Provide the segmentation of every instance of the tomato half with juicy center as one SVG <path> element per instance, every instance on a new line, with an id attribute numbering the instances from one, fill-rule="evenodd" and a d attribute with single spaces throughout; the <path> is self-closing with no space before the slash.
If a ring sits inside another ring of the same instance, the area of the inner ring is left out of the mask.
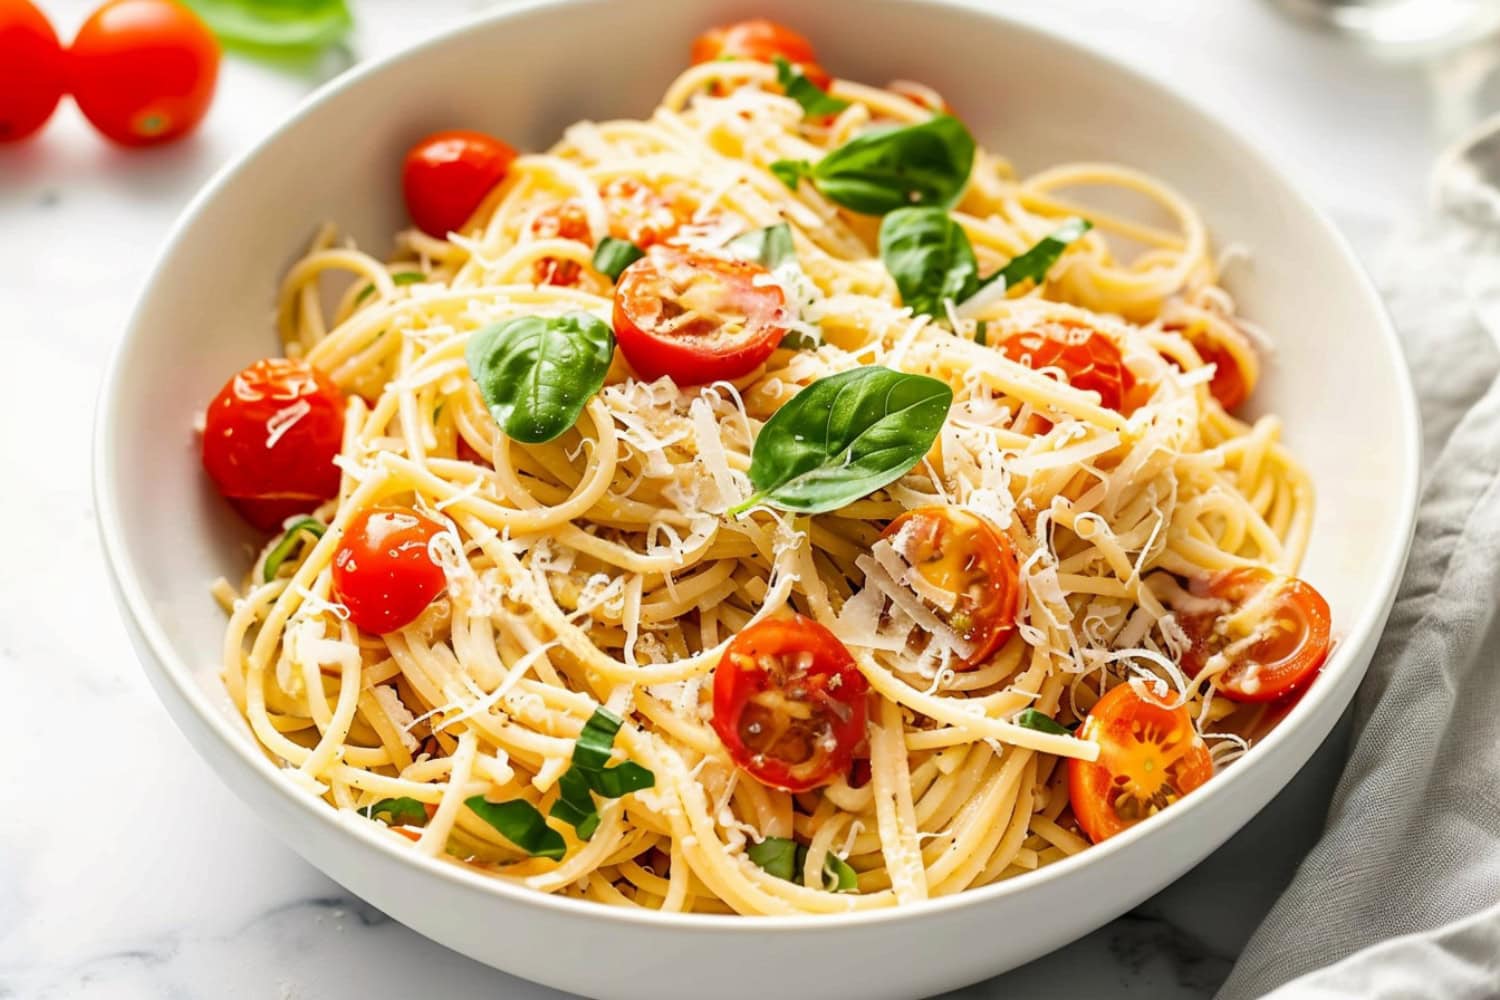
<path id="1" fill-rule="evenodd" d="M 1195 729 L 1187 707 L 1168 708 L 1136 693 L 1128 682 L 1109 690 L 1089 712 L 1077 735 L 1100 745 L 1098 761 L 1068 760 L 1071 807 L 1080 826 L 1092 842 L 1099 843 L 1166 808 L 1209 780 L 1214 770 L 1211 755 Z"/>
<path id="2" fill-rule="evenodd" d="M 802 616 L 765 620 L 739 633 L 729 644 L 715 669 L 712 724 L 736 765 L 764 784 L 798 793 L 819 786 L 848 773 L 854 752 L 865 738 L 868 684 L 849 652 L 827 627 Z"/>
<path id="3" fill-rule="evenodd" d="M 1268 703 L 1293 694 L 1311 682 L 1326 660 L 1331 640 L 1331 615 L 1327 602 L 1315 588 L 1298 578 L 1280 577 L 1260 568 L 1242 568 L 1223 572 L 1193 583 L 1194 594 L 1222 604 L 1222 608 L 1178 614 L 1179 623 L 1191 642 L 1180 664 L 1194 677 L 1213 664 L 1216 656 L 1228 661 L 1215 680 L 1219 690 L 1234 701 Z"/>
<path id="4" fill-rule="evenodd" d="M 1008 358 L 1038 371 L 1053 369 L 1061 372 L 1072 387 L 1098 393 L 1102 407 L 1123 412 L 1135 383 L 1133 375 L 1123 361 L 1119 349 L 1107 336 L 1079 324 L 1058 324 L 1043 331 L 1028 331 L 1010 335 L 1000 345 L 1001 351 Z"/>
<path id="5" fill-rule="evenodd" d="M 826 90 L 832 78 L 818 63 L 815 49 L 806 37 L 779 23 L 763 18 L 756 18 L 714 28 L 700 35 L 693 43 L 691 54 L 692 64 L 698 64 L 724 59 L 743 59 L 768 63 L 773 62 L 778 56 L 799 67 L 804 75 L 821 89 Z"/>
<path id="6" fill-rule="evenodd" d="M 304 361 L 276 358 L 255 362 L 229 380 L 206 409 L 201 461 L 217 488 L 251 523 L 265 530 L 273 530 L 288 516 L 306 512 L 337 494 L 341 474 L 333 461 L 342 443 L 344 402 L 342 394 L 326 375 Z"/>
<path id="7" fill-rule="evenodd" d="M 786 333 L 785 297 L 764 267 L 750 262 L 728 259 L 680 248 L 659 246 L 621 273 L 614 300 L 613 323 L 618 345 L 637 374 L 648 381 L 667 376 L 679 385 L 696 385 L 739 378 L 757 369 L 774 351 Z"/>
<path id="8" fill-rule="evenodd" d="M 334 597 L 349 610 L 351 622 L 364 631 L 381 634 L 395 631 L 413 622 L 446 586 L 446 574 L 432 558 L 430 542 L 444 530 L 442 524 L 408 507 L 374 507 L 357 513 L 349 522 L 333 561 L 332 586 Z"/>
<path id="9" fill-rule="evenodd" d="M 1014 632 L 1020 592 L 1019 567 L 1009 539 L 982 516 L 953 506 L 928 506 L 909 511 L 894 519 L 882 534 L 934 589 L 953 596 L 950 601 L 939 604 L 925 594 L 923 599 L 972 649 L 958 669 L 973 669 L 988 660 Z"/>

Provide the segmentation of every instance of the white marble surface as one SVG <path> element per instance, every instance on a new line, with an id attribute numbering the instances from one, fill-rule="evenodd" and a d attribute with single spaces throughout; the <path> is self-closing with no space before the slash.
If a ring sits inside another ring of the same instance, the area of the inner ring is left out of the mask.
<path id="1" fill-rule="evenodd" d="M 66 106 L 39 142 L 0 151 L 0 464 L 0 523 L 7 528 L 0 565 L 0 694 L 5 710 L 0 757 L 0 998 L 310 998 L 558 996 L 466 960 L 412 933 L 344 892 L 275 840 L 194 755 L 157 703 L 132 658 L 104 578 L 94 531 L 88 464 L 93 399 L 107 352 L 169 223 L 210 173 L 273 127 L 317 80 L 240 61 L 229 61 L 207 126 L 190 142 L 154 152 L 128 153 L 106 148 Z M 1415 67 L 1378 64 L 1283 23 L 1256 0 L 1155 0 L 1149 5 L 1096 0 L 1010 0 L 1009 6 L 1178 83 L 1271 150 L 1368 253 L 1417 198 L 1435 136 L 1427 74 Z M 1316 834 L 1342 751 L 1342 728 L 1287 791 L 1229 845 L 1148 904 L 1067 948 L 960 996 L 1208 996 Z M 472 0 L 402 4 L 365 0 L 353 48 L 361 59 L 383 54 L 485 5 Z M 88 13 L 86 0 L 42 0 L 66 32 Z"/>

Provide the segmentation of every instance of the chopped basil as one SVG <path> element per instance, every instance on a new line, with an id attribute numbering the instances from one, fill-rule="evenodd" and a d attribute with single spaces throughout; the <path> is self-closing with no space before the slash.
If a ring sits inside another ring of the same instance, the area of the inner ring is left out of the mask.
<path id="1" fill-rule="evenodd" d="M 531 856 L 561 860 L 566 852 L 566 842 L 560 833 L 549 826 L 539 810 L 524 798 L 498 803 L 489 802 L 481 794 L 465 799 L 465 804 L 482 819 L 508 840 Z"/>
<path id="2" fill-rule="evenodd" d="M 773 271 L 785 264 L 797 262 L 796 253 L 790 228 L 787 223 L 781 222 L 768 227 L 752 230 L 734 237 L 725 244 L 725 249 L 736 257 L 757 263 L 769 270 Z"/>
<path id="3" fill-rule="evenodd" d="M 590 399 L 601 389 L 613 356 L 615 343 L 611 326 L 589 313 L 573 312 L 558 317 L 519 316 L 479 330 L 472 335 L 465 353 L 466 363 L 494 419 L 509 437 L 519 442 L 536 444 L 551 441 L 573 427 Z"/>
<path id="4" fill-rule="evenodd" d="M 1016 715 L 1013 721 L 1017 725 L 1037 731 L 1055 735 L 1072 735 L 1070 730 L 1035 708 L 1027 708 Z"/>
<path id="5" fill-rule="evenodd" d="M 414 271 L 403 271 L 390 274 L 392 282 L 399 286 L 413 284 L 427 280 L 427 275 L 422 272 Z M 367 284 L 355 298 L 354 305 L 359 305 L 375 292 L 374 284 Z"/>
<path id="6" fill-rule="evenodd" d="M 821 513 L 837 509 L 891 483 L 915 466 L 931 447 L 945 421 L 954 396 L 950 387 L 937 379 L 869 365 L 826 377 L 801 390 L 767 421 L 754 442 L 749 477 L 757 493 L 730 511 L 737 514 L 763 502 L 798 513 Z"/>
<path id="7" fill-rule="evenodd" d="M 822 346 L 822 342 L 805 332 L 798 330 L 791 330 L 785 334 L 779 345 L 782 348 L 792 350 L 813 350 Z"/>
<path id="8" fill-rule="evenodd" d="M 380 800 L 359 810 L 365 817 L 383 822 L 389 826 L 425 826 L 429 818 L 424 804 L 421 801 L 405 796 Z"/>
<path id="9" fill-rule="evenodd" d="M 981 346 L 988 346 L 988 335 L 987 335 L 989 320 L 978 320 L 976 324 L 974 341 Z"/>
<path id="10" fill-rule="evenodd" d="M 807 847 L 787 838 L 769 837 L 750 846 L 746 853 L 750 860 L 769 874 L 790 882 L 801 883 L 800 875 L 806 861 Z M 857 873 L 843 860 L 830 852 L 825 854 L 823 873 L 824 890 L 834 892 L 857 891 Z"/>
<path id="11" fill-rule="evenodd" d="M 813 165 L 805 161 L 777 160 L 768 168 L 792 190 L 804 176 L 832 201 L 863 214 L 881 215 L 911 205 L 935 205 L 946 209 L 956 203 L 967 182 L 975 153 L 975 141 L 961 122 L 949 115 L 938 115 L 924 122 L 907 126 L 872 129 L 834 149 Z"/>
<path id="12" fill-rule="evenodd" d="M 805 116 L 823 116 L 836 114 L 849 106 L 849 102 L 833 97 L 816 85 L 798 68 L 779 55 L 775 60 L 777 79 L 787 96 L 795 100 L 803 109 Z"/>
<path id="13" fill-rule="evenodd" d="M 574 826 L 580 839 L 588 840 L 596 830 L 600 820 L 593 794 L 608 798 L 616 798 L 654 786 L 654 773 L 641 765 L 629 760 L 607 767 L 612 753 L 614 740 L 622 723 L 621 718 L 600 705 L 584 726 L 575 744 L 570 767 L 559 780 L 559 796 L 549 814 Z"/>
<path id="14" fill-rule="evenodd" d="M 1001 289 L 1013 288 L 1029 280 L 1041 282 L 1069 244 L 1089 230 L 1092 224 L 1081 218 L 1071 218 L 1046 237 L 987 278 L 979 279 L 976 259 L 968 236 L 945 209 L 934 207 L 914 207 L 895 210 L 884 217 L 878 238 L 882 260 L 901 293 L 903 303 L 919 315 L 943 316 L 945 302 L 962 303 L 990 284 L 999 283 Z"/>
<path id="15" fill-rule="evenodd" d="M 292 523 L 267 555 L 263 565 L 263 580 L 268 583 L 274 580 L 285 561 L 298 547 L 305 536 L 309 535 L 315 538 L 322 538 L 327 528 L 321 521 L 311 517 L 303 517 Z"/>
<path id="16" fill-rule="evenodd" d="M 617 281 L 621 273 L 630 265 L 644 256 L 644 251 L 640 247 L 629 241 L 607 236 L 600 241 L 593 255 L 592 262 L 594 269 L 607 276 L 613 281 Z"/>
<path id="17" fill-rule="evenodd" d="M 353 21 L 345 0 L 185 0 L 186 4 L 205 21 L 213 33 L 223 42 L 253 50 L 292 51 L 314 51 L 342 40 L 352 27 Z"/>

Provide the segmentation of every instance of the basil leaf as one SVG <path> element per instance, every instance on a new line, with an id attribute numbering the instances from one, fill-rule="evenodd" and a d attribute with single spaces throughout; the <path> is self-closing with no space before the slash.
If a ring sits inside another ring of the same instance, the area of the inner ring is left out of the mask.
<path id="1" fill-rule="evenodd" d="M 801 873 L 806 861 L 807 847 L 787 838 L 768 837 L 748 848 L 746 857 L 769 874 L 787 881 L 802 884 Z M 823 886 L 829 892 L 848 892 L 857 890 L 857 872 L 843 860 L 830 852 L 826 854 L 823 869 Z"/>
<path id="2" fill-rule="evenodd" d="M 429 816 L 423 803 L 413 798 L 403 797 L 383 799 L 358 811 L 368 818 L 381 821 L 390 826 L 413 826 L 422 827 L 427 824 Z"/>
<path id="3" fill-rule="evenodd" d="M 783 222 L 766 227 L 749 231 L 733 238 L 725 244 L 725 249 L 738 258 L 752 261 L 772 271 L 787 263 L 796 263 L 797 257 L 789 225 Z"/>
<path id="4" fill-rule="evenodd" d="M 786 333 L 778 347 L 791 350 L 815 350 L 824 343 L 803 331 L 791 330 Z"/>
<path id="5" fill-rule="evenodd" d="M 393 283 L 399 286 L 417 283 L 426 280 L 427 276 L 423 272 L 411 271 L 395 272 L 390 276 Z M 354 305 L 359 305 L 375 292 L 374 284 L 367 284 L 355 298 Z"/>
<path id="6" fill-rule="evenodd" d="M 828 199 L 860 213 L 878 215 L 913 205 L 935 205 L 949 209 L 958 200 L 967 182 L 975 151 L 974 139 L 960 121 L 949 115 L 938 115 L 924 122 L 908 126 L 873 129 L 836 148 L 814 164 L 798 161 L 779 160 L 769 165 L 772 172 L 794 190 L 798 179 L 806 176 Z"/>
<path id="7" fill-rule="evenodd" d="M 340 41 L 352 27 L 353 21 L 345 0 L 185 0 L 186 4 L 204 20 L 214 34 L 225 43 L 263 49 L 316 50 Z"/>
<path id="8" fill-rule="evenodd" d="M 598 244 L 592 259 L 594 269 L 607 276 L 613 281 L 617 280 L 624 269 L 644 256 L 644 250 L 629 241 L 606 236 Z"/>
<path id="9" fill-rule="evenodd" d="M 750 860 L 769 874 L 787 881 L 796 881 L 796 857 L 798 845 L 791 839 L 779 837 L 769 837 L 749 847 L 746 853 Z"/>
<path id="10" fill-rule="evenodd" d="M 549 814 L 574 826 L 580 839 L 588 840 L 597 829 L 600 818 L 591 793 L 607 798 L 616 798 L 654 786 L 654 773 L 641 765 L 628 760 L 612 767 L 607 766 L 622 719 L 600 705 L 585 724 L 575 744 L 569 768 L 559 780 L 560 793 Z"/>
<path id="11" fill-rule="evenodd" d="M 981 288 L 1000 280 L 1005 288 L 1013 288 L 1027 280 L 1041 282 L 1069 244 L 1075 241 L 1092 228 L 1092 224 L 1084 219 L 1075 217 L 1067 220 L 1055 230 L 1029 249 L 1009 262 L 1001 269 L 980 283 Z"/>
<path id="12" fill-rule="evenodd" d="M 467 806 L 504 837 L 533 857 L 544 857 L 559 861 L 566 854 L 566 842 L 560 833 L 547 825 L 543 816 L 535 806 L 523 799 L 519 799 L 498 803 L 489 802 L 480 794 L 464 800 Z"/>
<path id="13" fill-rule="evenodd" d="M 614 353 L 614 334 L 609 325 L 591 314 L 575 312 L 553 317 L 521 316 L 498 323 L 473 333 L 465 353 L 467 365 L 498 425 L 515 441 L 534 444 L 550 441 L 574 426 L 587 403 L 602 386 Z"/>
<path id="14" fill-rule="evenodd" d="M 1017 725 L 1045 733 L 1057 735 L 1072 735 L 1070 730 L 1035 708 L 1027 708 L 1016 715 L 1013 721 Z"/>
<path id="15" fill-rule="evenodd" d="M 969 239 L 962 227 L 942 207 L 907 207 L 886 214 L 879 231 L 879 251 L 884 265 L 895 281 L 904 304 L 919 315 L 942 316 L 945 301 L 961 302 L 978 289 L 978 264 Z"/>
<path id="16" fill-rule="evenodd" d="M 775 60 L 778 82 L 788 97 L 794 99 L 803 109 L 805 116 L 823 116 L 836 114 L 849 106 L 849 102 L 831 96 L 806 77 L 802 71 L 783 57 L 777 56 Z"/>
<path id="17" fill-rule="evenodd" d="M 302 542 L 304 534 L 321 539 L 327 528 L 321 521 L 311 517 L 303 517 L 292 523 L 268 554 L 263 565 L 263 581 L 269 583 L 275 579 L 281 567 Z"/>
<path id="18" fill-rule="evenodd" d="M 974 341 L 981 346 L 988 346 L 988 320 L 978 320 L 976 323 Z"/>
<path id="19" fill-rule="evenodd" d="M 821 513 L 837 509 L 898 479 L 922 459 L 941 430 L 954 396 L 950 387 L 937 379 L 869 365 L 821 379 L 796 394 L 765 423 L 753 446 L 749 477 L 758 492 L 730 512 L 736 514 L 764 502 L 795 513 Z"/>

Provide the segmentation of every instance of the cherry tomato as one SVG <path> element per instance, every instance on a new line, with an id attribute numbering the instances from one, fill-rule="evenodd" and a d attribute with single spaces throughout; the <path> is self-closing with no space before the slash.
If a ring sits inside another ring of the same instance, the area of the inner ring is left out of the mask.
<path id="1" fill-rule="evenodd" d="M 66 58 L 54 30 L 44 14 L 26 0 L 0 0 L 0 143 L 19 141 L 36 132 L 49 119 L 66 88 Z"/>
<path id="2" fill-rule="evenodd" d="M 770 356 L 786 333 L 784 293 L 770 281 L 767 270 L 755 263 L 731 260 L 679 248 L 656 247 L 621 273 L 615 295 L 613 323 L 619 347 L 638 375 L 650 381 L 667 375 L 680 386 L 736 379 L 754 370 Z"/>
<path id="3" fill-rule="evenodd" d="M 215 92 L 220 56 L 219 45 L 203 21 L 185 5 L 171 0 L 112 0 L 96 10 L 79 31 L 69 50 L 72 93 L 84 116 L 106 137 L 125 146 L 141 146 L 170 142 L 190 132 L 205 115 Z"/>
<path id="4" fill-rule="evenodd" d="M 1193 583 L 1195 594 L 1222 602 L 1222 611 L 1179 614 L 1179 622 L 1192 643 L 1181 659 L 1183 668 L 1196 677 L 1215 655 L 1222 654 L 1230 660 L 1228 667 L 1216 677 L 1217 688 L 1232 700 L 1244 702 L 1275 701 L 1306 687 L 1321 668 L 1329 651 L 1331 619 L 1328 603 L 1316 589 L 1298 578 L 1278 577 L 1258 567 L 1226 571 Z M 1246 621 L 1237 620 L 1244 609 Z"/>
<path id="5" fill-rule="evenodd" d="M 204 467 L 222 495 L 230 499 L 246 518 L 261 529 L 274 530 L 286 516 L 306 512 L 337 493 L 341 475 L 333 460 L 340 450 L 343 431 L 343 396 L 327 377 L 305 362 L 275 358 L 256 362 L 231 378 L 210 404 L 205 415 L 202 450 Z"/>
<path id="6" fill-rule="evenodd" d="M 973 669 L 986 661 L 1014 631 L 1020 591 L 1018 563 L 1009 539 L 979 515 L 952 506 L 929 506 L 908 511 L 892 521 L 883 534 L 932 586 L 955 595 L 953 609 L 932 608 L 961 638 L 974 647 L 959 669 Z"/>
<path id="7" fill-rule="evenodd" d="M 1119 411 L 1125 405 L 1134 386 L 1134 379 L 1115 344 L 1107 337 L 1082 325 L 1056 324 L 1045 332 L 1029 331 L 1010 335 L 999 345 L 1005 356 L 1035 370 L 1056 369 L 1064 373 L 1066 381 L 1075 388 L 1099 393 L 1102 407 Z"/>
<path id="8" fill-rule="evenodd" d="M 795 792 L 807 791 L 849 772 L 853 755 L 865 737 L 868 682 L 858 670 L 850 653 L 826 627 L 802 616 L 763 621 L 737 634 L 715 668 L 712 724 L 736 765 L 764 784 Z"/>
<path id="9" fill-rule="evenodd" d="M 644 249 L 662 242 L 674 234 L 682 223 L 677 206 L 668 198 L 642 185 L 631 177 L 620 177 L 605 184 L 600 192 L 605 204 L 611 236 L 631 242 Z"/>
<path id="10" fill-rule="evenodd" d="M 723 59 L 742 59 L 770 63 L 779 56 L 798 66 L 806 77 L 820 88 L 826 90 L 832 78 L 818 63 L 813 46 L 805 37 L 789 28 L 764 18 L 757 18 L 711 29 L 695 39 L 692 48 L 692 64 L 698 64 Z"/>
<path id="11" fill-rule="evenodd" d="M 446 575 L 430 554 L 429 542 L 444 529 L 442 524 L 412 509 L 401 507 L 376 507 L 358 512 L 349 522 L 333 561 L 332 586 L 334 597 L 349 610 L 351 623 L 367 632 L 382 634 L 399 630 L 414 621 L 446 585 Z"/>
<path id="12" fill-rule="evenodd" d="M 477 131 L 451 130 L 430 134 L 408 150 L 403 166 L 402 183 L 407 209 L 414 224 L 423 232 L 440 239 L 461 228 L 472 216 L 486 196 L 505 176 L 517 154 L 513 148 L 498 139 Z"/>
<path id="13" fill-rule="evenodd" d="M 571 199 L 554 208 L 546 210 L 535 217 L 530 226 L 530 234 L 537 239 L 567 239 L 590 245 L 593 240 L 586 212 L 581 202 Z M 534 265 L 534 281 L 538 284 L 561 286 L 576 285 L 581 272 L 581 266 L 575 261 L 546 256 L 537 260 Z"/>
<path id="14" fill-rule="evenodd" d="M 1205 363 L 1211 363 L 1216 366 L 1214 375 L 1209 385 L 1210 391 L 1226 412 L 1231 412 L 1243 404 L 1249 393 L 1249 379 L 1235 356 L 1228 347 L 1216 341 L 1205 339 L 1193 343 Z"/>
<path id="15" fill-rule="evenodd" d="M 1071 806 L 1081 829 L 1096 844 L 1157 813 L 1205 783 L 1214 773 L 1210 753 L 1195 729 L 1187 707 L 1168 708 L 1138 695 L 1127 682 L 1110 689 L 1090 710 L 1077 736 L 1098 743 L 1101 750 L 1096 762 L 1068 759 Z"/>

